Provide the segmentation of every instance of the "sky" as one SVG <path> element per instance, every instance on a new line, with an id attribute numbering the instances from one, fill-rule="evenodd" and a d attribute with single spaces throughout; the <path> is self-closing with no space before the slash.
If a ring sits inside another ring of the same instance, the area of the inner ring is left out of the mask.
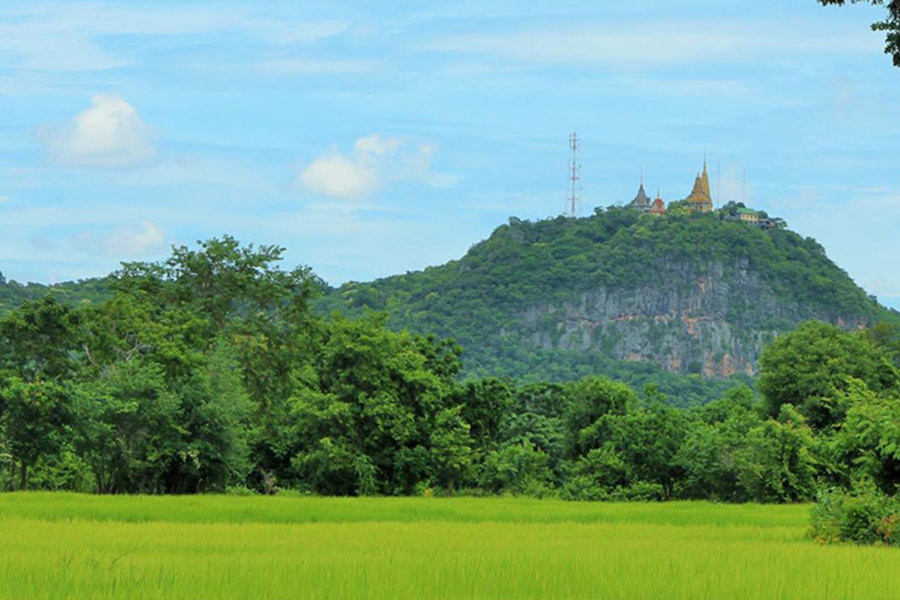
<path id="1" fill-rule="evenodd" d="M 734 199 L 786 219 L 793 230 L 818 240 L 833 260 L 883 303 L 900 309 L 900 72 L 883 53 L 883 36 L 868 27 L 885 9 L 866 5 L 823 8 L 813 0 L 575 1 L 381 2 L 128 1 L 60 2 L 5 0 L 0 4 L 0 269 L 8 280 L 49 282 L 106 275 L 124 260 L 160 260 L 176 245 L 228 234 L 243 242 L 284 246 L 286 268 L 303 263 L 332 285 L 411 271 L 459 257 L 510 217 L 540 219 L 562 213 L 567 192 L 568 135 L 576 130 L 582 141 L 582 213 L 633 199 L 642 174 L 649 192 L 670 201 L 687 196 L 706 156 L 716 205 Z"/>

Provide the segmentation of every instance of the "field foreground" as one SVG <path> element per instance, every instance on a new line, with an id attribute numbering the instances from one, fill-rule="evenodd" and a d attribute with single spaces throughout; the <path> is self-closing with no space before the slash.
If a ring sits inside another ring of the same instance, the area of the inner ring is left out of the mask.
<path id="1" fill-rule="evenodd" d="M 202 496 L 186 497 L 104 497 L 69 494 L 24 493 L 0 495 L 0 599 L 39 598 L 369 598 L 432 598 L 791 599 L 895 599 L 900 585 L 900 550 L 883 548 L 825 547 L 806 539 L 809 506 L 731 506 L 706 503 L 608 504 L 508 499 L 279 498 Z"/>

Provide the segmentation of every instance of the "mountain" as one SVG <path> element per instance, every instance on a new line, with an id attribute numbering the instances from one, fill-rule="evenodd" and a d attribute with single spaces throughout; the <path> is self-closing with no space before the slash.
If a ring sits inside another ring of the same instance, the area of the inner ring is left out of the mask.
<path id="1" fill-rule="evenodd" d="M 464 347 L 465 375 L 497 375 L 538 380 L 567 380 L 591 373 L 662 371 L 713 378 L 756 374 L 761 349 L 777 335 L 813 318 L 853 330 L 881 321 L 900 321 L 900 314 L 882 307 L 826 256 L 824 249 L 814 240 L 780 228 L 765 229 L 751 224 L 722 219 L 721 215 L 672 210 L 662 218 L 626 208 L 612 208 L 585 218 L 560 217 L 532 222 L 512 218 L 460 258 L 443 265 L 365 283 L 351 282 L 328 292 L 318 308 L 360 315 L 368 309 L 387 312 L 389 326 L 451 337 Z"/>

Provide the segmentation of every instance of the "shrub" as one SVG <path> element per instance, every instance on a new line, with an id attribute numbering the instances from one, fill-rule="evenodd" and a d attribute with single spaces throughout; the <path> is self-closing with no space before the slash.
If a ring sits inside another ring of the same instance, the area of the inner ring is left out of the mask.
<path id="1" fill-rule="evenodd" d="M 820 493 L 811 515 L 811 536 L 823 543 L 834 543 L 847 542 L 862 545 L 879 545 L 900 546 L 900 497 L 886 495 L 877 489 L 874 484 L 867 482 L 859 485 L 852 491 L 833 490 Z"/>

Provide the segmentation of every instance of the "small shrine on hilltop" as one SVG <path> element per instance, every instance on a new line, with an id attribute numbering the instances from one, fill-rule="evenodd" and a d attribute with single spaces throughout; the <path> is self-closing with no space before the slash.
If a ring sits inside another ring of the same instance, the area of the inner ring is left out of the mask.
<path id="1" fill-rule="evenodd" d="M 628 205 L 631 208 L 639 211 L 644 214 L 651 212 L 651 200 L 647 195 L 644 188 L 643 182 L 641 182 L 637 195 Z"/>
<path id="2" fill-rule="evenodd" d="M 652 202 L 650 207 L 649 214 L 656 216 L 664 216 L 666 211 L 666 206 L 658 190 L 656 198 Z"/>

